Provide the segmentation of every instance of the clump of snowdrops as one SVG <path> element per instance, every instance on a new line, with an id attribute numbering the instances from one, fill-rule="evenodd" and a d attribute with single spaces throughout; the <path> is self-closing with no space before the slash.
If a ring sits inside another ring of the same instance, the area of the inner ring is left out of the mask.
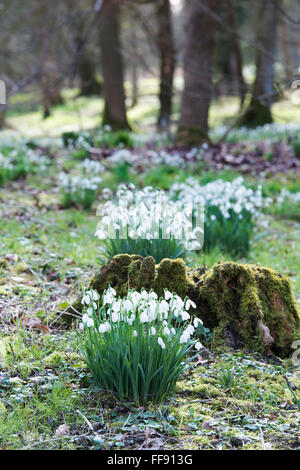
<path id="1" fill-rule="evenodd" d="M 85 159 L 81 164 L 81 175 L 69 175 L 63 172 L 59 173 L 59 183 L 61 188 L 62 198 L 62 205 L 66 208 L 73 206 L 79 205 L 86 209 L 90 209 L 90 208 L 97 197 L 99 186 L 103 179 L 99 176 L 105 169 L 101 163 L 93 160 Z"/>
<path id="2" fill-rule="evenodd" d="M 30 148 L 23 142 L 19 143 L 15 141 L 7 142 L 0 146 L 0 186 L 4 186 L 8 182 L 22 177 L 23 178 L 30 174 L 39 173 L 43 173 L 50 163 L 49 158 L 46 156 Z"/>
<path id="3" fill-rule="evenodd" d="M 111 287 L 103 293 L 102 300 L 97 292 L 93 290 L 85 292 L 82 299 L 83 311 L 82 319 L 79 325 L 81 349 L 95 385 L 100 389 L 113 392 L 119 400 L 133 400 L 137 403 L 144 403 L 149 400 L 160 403 L 174 388 L 179 377 L 189 366 L 193 358 L 190 352 L 194 349 L 194 356 L 202 346 L 194 337 L 200 335 L 204 329 L 202 322 L 198 317 L 191 318 L 189 310 L 197 307 L 189 298 L 182 299 L 177 295 L 165 290 L 163 298 L 159 298 L 155 292 L 143 290 L 139 292 L 130 290 L 125 298 L 117 297 L 115 290 Z"/>
<path id="4" fill-rule="evenodd" d="M 200 221 L 197 225 L 192 216 L 192 204 L 184 204 L 180 201 L 172 201 L 168 194 L 150 187 L 138 190 L 133 186 L 120 185 L 117 192 L 115 201 L 108 201 L 98 208 L 97 214 L 101 216 L 95 235 L 104 242 L 104 253 L 108 259 L 120 253 L 137 254 L 144 257 L 153 256 L 157 263 L 166 258 L 176 258 L 184 256 L 187 250 L 200 249 L 203 235 L 203 231 Z"/>
<path id="5" fill-rule="evenodd" d="M 205 207 L 204 240 L 203 252 L 209 252 L 217 247 L 223 252 L 231 254 L 233 256 L 247 256 L 250 246 L 250 240 L 256 219 L 260 217 L 262 208 L 269 203 L 269 200 L 263 198 L 262 191 L 260 185 L 256 191 L 245 186 L 242 177 L 238 177 L 232 182 L 225 181 L 221 179 L 202 185 L 195 178 L 191 177 L 183 183 L 174 183 L 170 189 L 170 193 L 172 198 L 186 204 L 193 202 L 195 204 L 199 201 L 204 201 Z"/>

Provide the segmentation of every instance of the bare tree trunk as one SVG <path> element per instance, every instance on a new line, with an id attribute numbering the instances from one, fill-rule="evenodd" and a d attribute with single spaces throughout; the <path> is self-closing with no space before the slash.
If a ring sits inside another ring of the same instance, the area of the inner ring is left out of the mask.
<path id="1" fill-rule="evenodd" d="M 179 126 L 177 133 L 177 141 L 193 145 L 208 139 L 208 116 L 212 87 L 212 64 L 214 29 L 214 20 L 208 11 L 214 11 L 216 3 L 215 0 L 189 0 L 188 5 L 188 17 L 184 58 L 184 88 L 181 107 L 181 114 Z"/>
<path id="2" fill-rule="evenodd" d="M 132 42 L 131 65 L 132 92 L 132 96 L 131 107 L 135 107 L 137 105 L 138 101 L 138 63 L 137 40 L 136 21 L 136 17 L 137 16 L 133 15 L 131 23 L 131 28 L 132 32 L 131 36 Z"/>
<path id="3" fill-rule="evenodd" d="M 282 13 L 280 16 L 280 36 L 284 61 L 285 75 L 287 80 L 289 80 L 293 78 L 293 74 L 291 64 L 291 58 L 288 41 L 288 35 L 286 25 L 286 19 L 285 17 Z M 284 8 L 284 2 L 285 1 L 281 0 L 280 4 L 281 8 Z"/>
<path id="4" fill-rule="evenodd" d="M 232 53 L 234 57 L 235 73 L 237 80 L 238 87 L 240 99 L 240 105 L 242 106 L 244 102 L 247 91 L 247 86 L 244 79 L 243 74 L 243 66 L 242 55 L 239 42 L 237 29 L 234 0 L 227 0 L 226 5 L 227 14 L 227 18 L 228 24 L 232 32 L 230 35 L 230 42 Z"/>
<path id="5" fill-rule="evenodd" d="M 113 129 L 130 129 L 126 116 L 125 95 L 123 81 L 123 69 L 120 39 L 120 10 L 121 0 L 103 0 L 100 16 L 100 42 L 102 55 L 102 59 L 104 87 L 104 94 L 105 104 L 103 116 L 103 124 L 108 124 Z"/>
<path id="6" fill-rule="evenodd" d="M 278 12 L 279 0 L 266 0 L 257 2 L 257 16 L 256 23 L 257 25 L 256 40 L 257 47 L 256 52 L 256 76 L 253 88 L 251 101 L 242 119 L 240 124 L 250 127 L 262 126 L 273 121 L 271 111 L 271 107 L 274 97 L 274 64 L 276 48 L 277 30 L 279 16 Z"/>
<path id="7" fill-rule="evenodd" d="M 175 67 L 175 53 L 173 33 L 172 22 L 172 13 L 169 0 L 159 0 L 158 4 L 156 7 L 156 15 L 158 26 L 158 46 L 160 58 L 160 91 L 159 95 L 160 105 L 160 111 L 157 126 L 160 129 L 167 129 L 169 126 L 172 109 L 172 102 L 173 82 Z"/>

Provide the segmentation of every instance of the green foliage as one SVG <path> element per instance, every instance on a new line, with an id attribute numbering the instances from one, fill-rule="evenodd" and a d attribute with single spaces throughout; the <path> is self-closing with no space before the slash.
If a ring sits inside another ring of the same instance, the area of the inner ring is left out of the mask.
<path id="1" fill-rule="evenodd" d="M 250 246 L 250 240 L 253 228 L 252 217 L 251 213 L 244 209 L 242 211 L 240 215 L 229 209 L 230 214 L 230 218 L 225 218 L 217 206 L 207 206 L 205 212 L 204 237 L 204 242 L 203 249 L 205 253 L 209 253 L 217 247 L 224 253 L 228 253 L 235 258 L 248 256 Z"/>
<path id="2" fill-rule="evenodd" d="M 297 158 L 300 158 L 300 140 L 294 140 L 292 144 L 292 146 L 294 153 Z"/>
<path id="3" fill-rule="evenodd" d="M 96 199 L 97 199 L 98 191 L 93 189 L 85 188 L 79 188 L 72 192 L 69 192 L 62 189 L 62 195 L 61 200 L 62 206 L 66 209 L 73 207 L 80 206 L 84 209 L 89 210 Z"/>
<path id="4" fill-rule="evenodd" d="M 88 303 L 89 307 L 83 309 L 82 328 L 81 349 L 95 385 L 102 390 L 114 392 L 119 400 L 133 399 L 137 404 L 142 404 L 148 401 L 160 402 L 174 390 L 178 378 L 187 368 L 189 362 L 188 353 L 194 343 L 191 339 L 194 329 L 189 335 L 186 321 L 181 314 L 176 313 L 180 303 L 182 311 L 185 302 L 168 292 L 170 303 L 162 299 L 158 300 L 156 293 L 129 291 L 125 301 L 115 297 L 115 290 L 109 289 L 103 295 L 101 308 L 92 302 L 98 299 L 93 292 L 84 293 L 83 303 Z"/>
<path id="5" fill-rule="evenodd" d="M 144 257 L 152 256 L 158 264 L 164 258 L 176 259 L 184 256 L 185 250 L 179 239 L 163 239 L 162 238 L 149 240 L 145 239 L 133 239 L 129 238 L 125 239 L 115 238 L 117 239 L 108 239 L 104 241 L 104 245 L 105 249 L 104 254 L 107 259 L 113 258 L 116 255 L 124 253 L 131 254 L 135 254 Z"/>

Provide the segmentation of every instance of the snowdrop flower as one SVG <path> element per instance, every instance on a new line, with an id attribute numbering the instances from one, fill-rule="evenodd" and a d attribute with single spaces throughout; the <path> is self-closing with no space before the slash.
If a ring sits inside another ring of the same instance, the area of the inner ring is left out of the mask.
<path id="1" fill-rule="evenodd" d="M 88 317 L 88 319 L 86 323 L 87 325 L 87 327 L 91 327 L 94 326 L 94 320 L 92 318 Z"/>
<path id="2" fill-rule="evenodd" d="M 174 336 L 176 333 L 176 331 L 174 327 L 171 328 L 171 332 Z"/>
<path id="3" fill-rule="evenodd" d="M 86 324 L 89 318 L 89 316 L 85 313 L 84 315 L 83 313 L 82 319 L 82 323 L 85 324 Z"/>
<path id="4" fill-rule="evenodd" d="M 137 332 L 135 329 L 133 332 L 133 336 L 136 337 L 137 337 Z"/>
<path id="5" fill-rule="evenodd" d="M 190 306 L 192 306 L 192 308 L 196 308 L 196 304 L 192 301 L 189 299 L 187 299 L 185 305 L 185 309 L 188 310 L 189 310 Z"/>
<path id="6" fill-rule="evenodd" d="M 202 320 L 196 317 L 195 317 L 193 321 L 194 327 L 197 328 L 199 324 L 200 324 L 204 325 L 203 324 Z"/>
<path id="7" fill-rule="evenodd" d="M 200 342 L 196 342 L 195 347 L 195 349 L 199 351 L 202 347 L 203 348 L 202 344 Z"/>
<path id="8" fill-rule="evenodd" d="M 102 323 L 99 327 L 99 331 L 100 333 L 104 333 L 110 330 L 111 328 L 111 324 L 110 326 L 109 322 L 104 322 L 106 323 Z"/>
<path id="9" fill-rule="evenodd" d="M 111 319 L 113 323 L 117 323 L 115 322 L 119 321 L 120 317 L 119 313 L 115 312 L 112 312 L 111 315 Z"/>
<path id="10" fill-rule="evenodd" d="M 159 312 L 162 314 L 168 313 L 169 309 L 169 303 L 164 300 L 162 300 L 159 305 Z"/>
<path id="11" fill-rule="evenodd" d="M 90 293 L 85 293 L 85 294 L 82 299 L 81 302 L 82 305 L 87 304 L 85 305 L 89 305 L 90 304 L 92 300 L 89 294 Z"/>
<path id="12" fill-rule="evenodd" d="M 164 327 L 163 332 L 165 333 L 163 334 L 169 336 L 170 335 L 170 331 L 168 327 Z"/>
<path id="13" fill-rule="evenodd" d="M 156 330 L 155 327 L 152 326 L 150 329 L 150 334 L 154 336 L 156 334 Z"/>
<path id="14" fill-rule="evenodd" d="M 147 313 L 144 310 L 140 316 L 140 322 L 143 323 L 148 322 L 149 320 Z"/>
<path id="15" fill-rule="evenodd" d="M 172 294 L 167 290 L 166 289 L 164 296 L 165 300 L 168 300 L 172 298 Z"/>
<path id="16" fill-rule="evenodd" d="M 158 299 L 158 295 L 153 291 L 149 293 L 149 298 L 152 299 L 156 300 Z"/>
<path id="17" fill-rule="evenodd" d="M 82 323 L 79 324 L 79 329 L 82 330 L 84 330 L 84 324 Z"/>
<path id="18" fill-rule="evenodd" d="M 189 319 L 190 317 L 189 313 L 185 311 L 181 312 L 182 319 L 185 321 Z"/>
<path id="19" fill-rule="evenodd" d="M 160 336 L 158 339 L 158 344 L 162 347 L 160 348 L 165 349 L 165 344 L 162 338 Z"/>

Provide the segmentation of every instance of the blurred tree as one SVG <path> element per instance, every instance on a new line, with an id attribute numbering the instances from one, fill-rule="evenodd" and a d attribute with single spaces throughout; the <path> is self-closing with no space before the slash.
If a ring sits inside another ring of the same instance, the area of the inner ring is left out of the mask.
<path id="1" fill-rule="evenodd" d="M 256 50 L 255 54 L 256 74 L 250 103 L 240 121 L 240 125 L 251 127 L 261 126 L 265 124 L 273 121 L 271 111 L 271 106 L 274 99 L 274 66 L 276 50 L 277 32 L 279 20 L 279 0 L 263 0 L 265 1 L 256 0 Z"/>
<path id="2" fill-rule="evenodd" d="M 177 141 L 193 145 L 208 139 L 208 116 L 212 87 L 212 65 L 214 30 L 214 21 L 212 13 L 216 10 L 216 0 L 188 0 L 187 5 L 188 13 L 186 29 L 186 38 L 184 56 L 184 87 L 182 99 L 180 120 L 177 135 Z"/>
<path id="3" fill-rule="evenodd" d="M 158 129 L 167 129 L 169 126 L 172 107 L 173 82 L 175 67 L 175 53 L 172 24 L 172 12 L 169 0 L 158 0 L 156 6 L 156 15 L 158 27 L 158 34 L 157 41 L 160 60 L 160 90 L 159 94 L 160 106 L 160 110 L 158 120 Z"/>
<path id="4" fill-rule="evenodd" d="M 103 0 L 100 15 L 100 42 L 102 57 L 103 80 L 105 104 L 102 124 L 110 125 L 113 130 L 122 129 L 130 129 L 127 119 L 125 101 L 125 95 L 123 81 L 123 69 L 120 36 L 120 12 L 121 0 Z"/>

